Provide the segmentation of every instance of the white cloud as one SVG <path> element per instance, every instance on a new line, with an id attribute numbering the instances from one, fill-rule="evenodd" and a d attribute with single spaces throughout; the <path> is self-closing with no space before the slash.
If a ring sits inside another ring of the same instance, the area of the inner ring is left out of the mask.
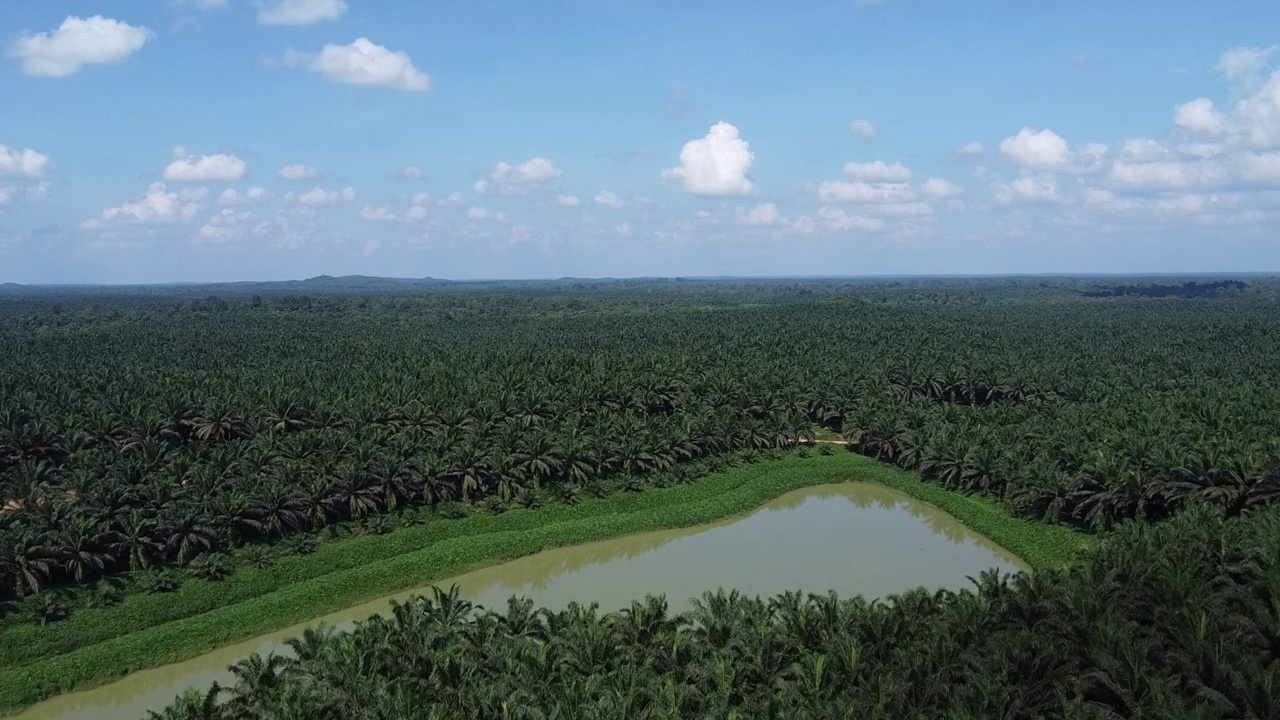
<path id="1" fill-rule="evenodd" d="M 209 192 L 207 188 L 203 187 L 187 187 L 179 191 L 179 199 L 184 202 L 203 202 L 208 196 Z"/>
<path id="2" fill-rule="evenodd" d="M 755 189 L 746 176 L 754 160 L 754 155 L 747 142 L 740 137 L 738 127 L 723 121 L 711 127 L 705 138 L 688 141 L 682 148 L 679 167 L 664 170 L 660 176 L 667 181 L 680 181 L 688 192 L 699 195 L 721 196 L 748 195 Z"/>
<path id="3" fill-rule="evenodd" d="M 1060 202 L 1063 198 L 1056 178 L 1051 175 L 1042 175 L 1033 177 L 1023 177 L 1015 180 L 1008 184 L 1000 183 L 994 186 L 995 201 L 999 204 L 1006 205 L 1017 201 L 1037 203 Z"/>
<path id="4" fill-rule="evenodd" d="M 196 236 L 192 241 L 197 244 L 216 245 L 224 245 L 237 241 L 242 235 L 246 224 L 255 217 L 251 212 L 237 212 L 230 208 L 225 208 L 218 213 L 210 217 L 198 231 Z"/>
<path id="5" fill-rule="evenodd" d="M 64 77 L 75 73 L 85 64 L 111 64 L 121 62 L 140 49 L 154 35 L 147 27 L 135 26 L 99 15 L 85 19 L 69 15 L 52 34 L 45 32 L 21 36 L 10 45 L 7 54 L 20 60 L 22 72 L 26 75 L 48 77 Z"/>
<path id="6" fill-rule="evenodd" d="M 869 216 L 895 218 L 921 218 L 934 216 L 935 212 L 932 206 L 925 202 L 915 202 L 878 204 L 868 205 L 860 208 L 860 212 Z"/>
<path id="7" fill-rule="evenodd" d="M 399 172 L 399 176 L 403 179 L 408 180 L 415 180 L 422 179 L 424 175 L 422 170 L 419 167 L 410 165 L 411 166 L 406 166 Z"/>
<path id="8" fill-rule="evenodd" d="M 985 151 L 983 145 L 979 142 L 974 141 L 966 144 L 956 150 L 956 154 L 961 157 L 968 158 L 975 158 L 983 155 Z"/>
<path id="9" fill-rule="evenodd" d="M 473 192 L 476 194 L 484 194 L 488 191 L 489 183 L 484 180 L 477 180 L 473 185 Z"/>
<path id="10" fill-rule="evenodd" d="M 1272 185 L 1280 186 L 1280 152 L 1272 152 L 1268 153 L 1244 153 L 1237 159 L 1241 179 L 1251 184 Z"/>
<path id="11" fill-rule="evenodd" d="M 1072 154 L 1070 170 L 1079 173 L 1096 173 L 1105 169 L 1109 148 L 1106 144 L 1098 143 L 1091 143 L 1083 146 Z"/>
<path id="12" fill-rule="evenodd" d="M 1227 123 L 1226 117 L 1216 109 L 1213 102 L 1207 98 L 1202 97 L 1178 106 L 1175 111 L 1175 125 L 1188 131 L 1210 134 L 1219 134 L 1225 130 Z"/>
<path id="13" fill-rule="evenodd" d="M 414 204 L 403 214 L 403 220 L 410 223 L 424 220 L 427 216 L 426 208 L 421 205 Z"/>
<path id="14" fill-rule="evenodd" d="M 909 169 L 898 162 L 889 165 L 882 161 L 876 161 L 864 163 L 851 162 L 844 164 L 843 173 L 852 179 L 867 182 L 900 183 L 909 181 L 913 175 Z"/>
<path id="15" fill-rule="evenodd" d="M 355 188 L 347 187 L 337 190 L 329 191 L 317 186 L 296 198 L 298 204 L 304 207 L 319 207 L 336 205 L 340 202 L 349 202 L 354 200 L 356 195 Z"/>
<path id="16" fill-rule="evenodd" d="M 745 212 L 740 212 L 739 220 L 742 224 L 757 226 L 775 226 L 785 224 L 785 220 L 781 217 L 775 203 L 762 203 Z"/>
<path id="17" fill-rule="evenodd" d="M 37 202 L 47 197 L 50 186 L 49 181 L 41 181 L 35 184 L 22 187 L 0 187 L 0 208 L 12 205 L 20 198 L 26 202 Z"/>
<path id="18" fill-rule="evenodd" d="M 552 161 L 545 157 L 537 156 L 516 165 L 500 162 L 496 162 L 490 176 L 490 180 L 506 192 L 514 192 L 521 191 L 524 187 L 539 185 L 563 176 L 563 170 L 555 166 Z"/>
<path id="19" fill-rule="evenodd" d="M 813 234 L 815 230 L 815 224 L 812 218 L 808 216 L 801 216 L 783 231 L 789 234 L 793 234 L 809 236 Z"/>
<path id="20" fill-rule="evenodd" d="M 1022 166 L 1034 169 L 1053 169 L 1065 166 L 1068 159 L 1069 149 L 1065 140 L 1050 130 L 1036 131 L 1025 126 L 1017 135 L 1007 138 L 1001 142 L 999 148 L 1002 154 Z"/>
<path id="21" fill-rule="evenodd" d="M 819 199 L 825 203 L 889 203 L 910 201 L 915 199 L 915 195 L 908 185 L 901 183 L 876 183 L 833 181 L 820 183 L 818 190 Z"/>
<path id="22" fill-rule="evenodd" d="M 508 243 L 511 245 L 518 245 L 528 243 L 531 237 L 531 231 L 528 225 L 521 223 L 511 227 L 508 237 Z"/>
<path id="23" fill-rule="evenodd" d="M 593 201 L 596 205 L 612 208 L 622 208 L 626 203 L 616 194 L 610 191 L 602 191 L 594 196 Z"/>
<path id="24" fill-rule="evenodd" d="M 1170 158 L 1171 152 L 1163 144 L 1148 138 L 1135 138 L 1122 142 L 1117 152 L 1121 160 L 1138 163 L 1147 163 L 1160 161 Z"/>
<path id="25" fill-rule="evenodd" d="M 168 192 L 164 182 L 158 182 L 150 185 L 145 195 L 137 200 L 103 210 L 98 218 L 86 221 L 81 225 L 86 229 L 100 229 L 110 222 L 119 221 L 137 224 L 169 224 L 190 222 L 202 209 L 202 205 L 194 201 L 184 201 L 177 192 Z"/>
<path id="26" fill-rule="evenodd" d="M 197 158 L 192 156 L 178 157 L 165 168 L 163 178 L 168 181 L 193 182 L 233 182 L 243 178 L 246 171 L 246 163 L 234 155 L 221 153 Z M 180 147 L 175 149 L 175 155 L 186 152 Z"/>
<path id="27" fill-rule="evenodd" d="M 473 220 L 482 220 L 487 219 L 491 216 L 491 212 L 485 208 L 477 206 L 470 206 L 466 212 L 466 218 Z"/>
<path id="28" fill-rule="evenodd" d="M 410 199 L 410 203 L 413 205 L 424 205 L 430 203 L 434 197 L 428 192 L 420 192 L 413 195 Z"/>
<path id="29" fill-rule="evenodd" d="M 1253 90 L 1260 82 L 1271 59 L 1280 49 L 1280 45 L 1266 48 L 1237 47 L 1223 53 L 1216 67 L 1234 88 L 1241 91 Z"/>
<path id="30" fill-rule="evenodd" d="M 261 187 L 250 187 L 242 193 L 233 188 L 228 188 L 221 193 L 218 198 L 218 203 L 226 205 L 245 204 L 262 202 L 270 198 L 270 193 L 265 189 Z"/>
<path id="31" fill-rule="evenodd" d="M 557 196 L 556 201 L 556 205 L 563 207 L 578 207 L 580 204 L 580 200 L 578 197 L 571 195 L 562 195 Z"/>
<path id="32" fill-rule="evenodd" d="M 0 176 L 23 176 L 31 178 L 37 178 L 41 176 L 49 160 L 48 156 L 30 149 L 19 150 L 0 144 Z"/>
<path id="33" fill-rule="evenodd" d="M 870 140 L 876 138 L 878 133 L 876 128 L 870 121 L 858 119 L 852 122 L 849 129 L 849 133 L 864 140 Z"/>
<path id="34" fill-rule="evenodd" d="M 330 81 L 365 86 L 375 86 L 413 92 L 425 92 L 431 87 L 429 77 L 414 67 L 410 58 L 405 52 L 394 52 L 361 36 L 350 45 L 325 45 L 321 53 L 310 62 L 309 69 L 321 74 Z"/>
<path id="35" fill-rule="evenodd" d="M 313 167 L 301 164 L 290 164 L 280 168 L 277 174 L 280 179 L 291 181 L 303 180 L 316 178 L 319 174 L 317 169 Z"/>
<path id="36" fill-rule="evenodd" d="M 1109 177 L 1113 183 L 1131 190 L 1171 190 L 1210 186 L 1219 184 L 1227 180 L 1225 169 L 1215 164 L 1174 160 L 1152 162 L 1139 162 L 1117 161 L 1112 166 Z"/>
<path id="37" fill-rule="evenodd" d="M 883 231 L 887 225 L 883 220 L 849 213 L 841 209 L 828 206 L 824 206 L 817 211 L 817 219 L 825 228 L 833 231 L 848 232 L 874 233 Z"/>
<path id="38" fill-rule="evenodd" d="M 1280 71 L 1276 71 L 1270 78 L 1257 92 L 1239 101 L 1233 112 L 1233 124 L 1243 143 L 1254 149 L 1269 149 L 1280 148 Z"/>
<path id="39" fill-rule="evenodd" d="M 462 201 L 462 194 L 455 191 L 437 201 L 437 204 L 441 206 L 447 207 L 460 205 Z"/>
<path id="40" fill-rule="evenodd" d="M 614 229 L 615 233 L 623 237 L 631 236 L 633 230 L 632 226 L 626 221 L 615 226 Z"/>
<path id="41" fill-rule="evenodd" d="M 373 222 L 389 222 L 394 221 L 396 217 L 387 206 L 383 206 L 375 208 L 371 206 L 366 206 L 359 212 L 359 217 L 363 220 Z"/>
<path id="42" fill-rule="evenodd" d="M 179 4 L 194 7 L 203 10 L 222 9 L 228 7 L 228 0 L 179 0 Z"/>
<path id="43" fill-rule="evenodd" d="M 944 199 L 957 197 L 963 194 L 963 189 L 945 179 L 936 177 L 931 177 L 924 182 L 920 187 L 921 194 L 929 198 Z"/>
<path id="44" fill-rule="evenodd" d="M 269 25 L 307 25 L 328 20 L 335 20 L 341 17 L 348 8 L 344 0 L 278 0 L 260 6 L 257 15 L 258 23 Z"/>

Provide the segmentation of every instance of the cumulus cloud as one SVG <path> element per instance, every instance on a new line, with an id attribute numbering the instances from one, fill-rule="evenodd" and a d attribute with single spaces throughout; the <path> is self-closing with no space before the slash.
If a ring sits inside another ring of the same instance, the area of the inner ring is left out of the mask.
<path id="1" fill-rule="evenodd" d="M 1241 179 L 1250 184 L 1273 186 L 1280 186 L 1280 152 L 1271 152 L 1269 153 L 1244 153 L 1238 158 L 1237 163 Z"/>
<path id="2" fill-rule="evenodd" d="M 212 215 L 197 232 L 192 243 L 207 245 L 223 245 L 232 243 L 240 239 L 246 230 L 246 226 L 255 216 L 249 212 L 238 212 L 230 208 L 224 208 L 219 213 Z"/>
<path id="3" fill-rule="evenodd" d="M 395 221 L 396 217 L 387 206 L 376 207 L 366 206 L 359 212 L 359 217 L 363 220 L 373 222 L 390 222 Z"/>
<path id="4" fill-rule="evenodd" d="M 419 167 L 410 165 L 401 169 L 399 175 L 402 179 L 409 180 L 417 180 L 423 178 L 423 172 Z"/>
<path id="5" fill-rule="evenodd" d="M 32 178 L 37 178 L 41 176 L 49 161 L 49 156 L 43 154 L 30 149 L 17 149 L 0 144 L 0 176 L 18 176 Z"/>
<path id="6" fill-rule="evenodd" d="M 412 92 L 425 92 L 431 87 L 428 75 L 415 68 L 409 56 L 405 52 L 392 51 L 361 36 L 349 45 L 326 45 L 318 56 L 310 61 L 309 69 L 322 75 L 330 81 L 365 86 L 374 86 Z"/>
<path id="7" fill-rule="evenodd" d="M 319 174 L 317 169 L 313 167 L 301 164 L 290 164 L 280 168 L 277 174 L 280 179 L 291 181 L 303 180 L 316 178 Z"/>
<path id="8" fill-rule="evenodd" d="M 98 218 L 85 221 L 81 226 L 88 230 L 100 229 L 113 222 L 125 222 L 135 224 L 172 224 L 190 222 L 201 210 L 202 206 L 199 202 L 182 199 L 179 193 L 166 190 L 165 182 L 157 182 L 150 185 L 146 193 L 142 198 L 103 210 Z"/>
<path id="9" fill-rule="evenodd" d="M 47 197 L 51 183 L 47 181 L 41 181 L 35 184 L 22 187 L 0 187 L 0 207 L 5 207 L 15 204 L 20 200 L 27 202 L 37 202 Z"/>
<path id="10" fill-rule="evenodd" d="M 1226 129 L 1227 121 L 1225 116 L 1217 110 L 1214 104 L 1210 99 L 1202 97 L 1180 105 L 1176 108 L 1174 122 L 1177 127 L 1193 132 L 1212 134 L 1220 134 Z"/>
<path id="11" fill-rule="evenodd" d="M 1175 126 L 1192 134 L 1204 135 L 1253 150 L 1267 150 L 1280 148 L 1280 70 L 1266 75 L 1266 66 L 1277 53 L 1277 47 L 1267 48 L 1236 48 L 1223 55 L 1218 67 L 1239 98 L 1229 112 L 1219 109 L 1210 98 L 1201 97 L 1178 106 L 1175 111 Z"/>
<path id="12" fill-rule="evenodd" d="M 341 17 L 348 8 L 344 0 L 278 0 L 260 5 L 257 15 L 258 23 L 268 25 L 308 25 L 328 20 L 335 20 Z"/>
<path id="13" fill-rule="evenodd" d="M 872 123 L 866 120 L 859 119 L 852 122 L 849 129 L 849 133 L 864 140 L 871 140 L 877 137 L 877 129 Z"/>
<path id="14" fill-rule="evenodd" d="M 975 141 L 965 144 L 956 150 L 956 155 L 965 158 L 974 158 L 982 156 L 985 151 L 983 145 L 979 142 Z"/>
<path id="15" fill-rule="evenodd" d="M 347 187 L 336 190 L 326 190 L 316 185 L 311 190 L 296 197 L 296 202 L 301 206 L 310 208 L 336 205 L 341 202 L 350 202 L 354 200 L 356 195 L 355 188 Z"/>
<path id="16" fill-rule="evenodd" d="M 1018 178 L 1010 183 L 997 183 L 994 188 L 995 201 L 999 204 L 1006 205 L 1016 202 L 1047 203 L 1060 202 L 1063 198 L 1056 178 L 1051 175 L 1041 175 Z"/>
<path id="17" fill-rule="evenodd" d="M 404 222 L 410 223 L 419 222 L 427 218 L 427 213 L 426 208 L 421 205 L 416 204 L 409 207 L 409 209 L 404 213 L 403 218 Z"/>
<path id="18" fill-rule="evenodd" d="M 1113 183 L 1131 190 L 1173 190 L 1197 187 L 1208 187 L 1220 184 L 1227 180 L 1226 169 L 1216 164 L 1175 160 L 1164 160 L 1152 162 L 1141 162 L 1117 160 L 1111 167 L 1109 178 Z"/>
<path id="19" fill-rule="evenodd" d="M 626 221 L 615 226 L 614 229 L 615 233 L 623 237 L 631 236 L 633 230 L 632 226 Z"/>
<path id="20" fill-rule="evenodd" d="M 22 73 L 30 76 L 61 77 L 72 75 L 85 65 L 119 63 L 138 51 L 154 34 L 146 27 L 130 25 L 124 22 L 96 15 L 88 18 L 68 16 L 53 33 L 44 32 L 21 36 L 10 45 L 7 53 L 20 61 Z"/>
<path id="21" fill-rule="evenodd" d="M 1136 138 L 1127 140 L 1120 144 L 1118 151 L 1119 158 L 1125 161 L 1140 163 L 1147 163 L 1161 161 L 1169 158 L 1171 151 L 1159 142 L 1149 138 Z"/>
<path id="22" fill-rule="evenodd" d="M 594 196 L 593 201 L 596 205 L 611 208 L 622 208 L 626 203 L 617 195 L 610 191 L 602 191 Z"/>
<path id="23" fill-rule="evenodd" d="M 543 184 L 562 176 L 564 171 L 556 166 L 547 157 L 535 156 L 521 163 L 514 165 L 503 162 L 496 162 L 489 177 L 490 181 L 505 191 L 519 191 L 528 187 Z"/>
<path id="24" fill-rule="evenodd" d="M 963 190 L 954 184 L 945 179 L 936 177 L 931 177 L 924 182 L 920 187 L 920 193 L 926 197 L 937 199 L 945 199 L 957 197 L 963 194 Z"/>
<path id="25" fill-rule="evenodd" d="M 1033 169 L 1055 169 L 1067 165 L 1069 150 L 1067 142 L 1051 130 L 1036 131 L 1025 126 L 1018 134 L 1004 139 L 999 146 L 1001 153 L 1019 165 Z"/>
<path id="26" fill-rule="evenodd" d="M 270 194 L 265 188 L 259 187 L 250 187 L 242 193 L 238 192 L 235 188 L 228 188 L 221 193 L 218 198 L 218 203 L 226 205 L 246 204 L 262 202 L 270 198 Z"/>
<path id="27" fill-rule="evenodd" d="M 750 210 L 739 213 L 739 221 L 743 224 L 755 226 L 776 226 L 786 224 L 774 203 L 761 203 Z"/>
<path id="28" fill-rule="evenodd" d="M 719 196 L 738 196 L 751 194 L 755 188 L 746 176 L 754 160 L 754 154 L 735 126 L 723 121 L 711 127 L 706 137 L 686 142 L 680 154 L 680 166 L 662 171 L 661 178 L 667 181 L 680 181 L 688 192 L 698 195 Z"/>
<path id="29" fill-rule="evenodd" d="M 485 208 L 477 206 L 470 206 L 466 212 L 466 217 L 471 220 L 482 220 L 487 219 L 491 216 L 491 212 Z"/>
<path id="30" fill-rule="evenodd" d="M 828 206 L 824 206 L 819 209 L 816 215 L 819 223 L 828 230 L 840 232 L 872 233 L 881 232 L 887 227 L 884 220 L 856 214 L 851 214 L 841 209 Z"/>
<path id="31" fill-rule="evenodd" d="M 185 155 L 185 149 L 175 147 L 175 159 L 164 169 L 163 178 L 168 181 L 191 182 L 234 182 L 243 178 L 246 171 L 246 164 L 236 156 L 222 153 L 197 157 Z"/>
<path id="32" fill-rule="evenodd" d="M 1262 79 L 1270 61 L 1280 50 L 1280 46 L 1272 46 L 1268 48 L 1239 47 L 1226 51 L 1221 55 L 1216 68 L 1237 91 L 1249 91 L 1255 89 Z"/>
<path id="33" fill-rule="evenodd" d="M 833 181 L 820 183 L 818 190 L 819 199 L 825 203 L 848 203 L 855 204 L 904 202 L 914 200 L 915 194 L 906 183 L 876 183 Z"/>
<path id="34" fill-rule="evenodd" d="M 864 182 L 900 183 L 909 181 L 912 176 L 912 172 L 898 161 L 891 165 L 879 160 L 865 163 L 849 162 L 844 165 L 843 172 L 847 177 Z"/>
<path id="35" fill-rule="evenodd" d="M 578 207 L 580 204 L 580 200 L 578 197 L 571 195 L 562 195 L 557 196 L 555 201 L 557 206 L 564 207 Z"/>

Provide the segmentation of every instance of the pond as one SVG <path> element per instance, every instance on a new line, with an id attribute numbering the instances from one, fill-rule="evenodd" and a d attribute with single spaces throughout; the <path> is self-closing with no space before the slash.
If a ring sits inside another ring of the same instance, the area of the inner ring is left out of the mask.
<path id="1" fill-rule="evenodd" d="M 673 611 L 689 609 L 692 598 L 717 587 L 735 588 L 748 595 L 771 596 L 787 590 L 879 597 L 916 587 L 961 588 L 988 567 L 1010 572 L 1029 569 L 1021 560 L 940 510 L 873 482 L 808 487 L 782 496 L 748 514 L 707 525 L 642 534 L 546 551 L 439 582 L 443 587 L 456 583 L 465 597 L 486 607 L 503 610 L 510 595 L 528 596 L 541 606 L 562 607 L 571 601 L 598 602 L 605 611 L 619 609 L 645 594 L 665 594 Z M 390 603 L 427 590 L 419 588 L 354 607 L 175 664 L 137 672 L 111 684 L 50 699 L 15 717 L 33 720 L 138 720 L 170 703 L 184 688 L 231 682 L 226 667 L 254 652 L 280 651 L 283 640 L 321 622 L 347 628 L 359 620 L 387 610 Z"/>

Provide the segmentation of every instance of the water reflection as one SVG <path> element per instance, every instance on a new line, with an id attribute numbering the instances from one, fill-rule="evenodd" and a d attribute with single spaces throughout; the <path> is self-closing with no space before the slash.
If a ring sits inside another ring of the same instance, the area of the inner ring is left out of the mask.
<path id="1" fill-rule="evenodd" d="M 618 609 L 644 594 L 665 593 L 673 611 L 688 609 L 690 599 L 707 589 L 735 587 L 749 595 L 772 595 L 787 590 L 882 596 L 918 586 L 959 588 L 969 585 L 967 578 L 993 566 L 1007 572 L 1027 568 L 1017 558 L 941 511 L 878 484 L 847 483 L 803 489 L 783 496 L 746 515 L 694 527 L 655 532 L 551 550 L 440 582 L 441 586 L 456 582 L 466 597 L 486 607 L 504 609 L 511 594 L 528 596 L 541 605 L 564 607 L 570 600 L 599 602 L 604 610 Z M 61 696 L 36 706 L 17 717 L 33 720 L 139 720 L 150 710 L 163 708 L 184 688 L 228 681 L 227 666 L 252 653 L 282 649 L 282 641 L 322 622 L 348 629 L 356 621 L 386 611 L 392 599 L 402 600 L 425 589 L 417 588 L 209 653 L 188 661 L 135 673 L 102 688 Z"/>

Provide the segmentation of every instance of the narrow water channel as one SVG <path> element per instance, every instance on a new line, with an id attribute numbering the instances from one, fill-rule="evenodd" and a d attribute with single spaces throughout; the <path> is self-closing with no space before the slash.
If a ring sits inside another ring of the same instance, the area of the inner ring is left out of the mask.
<path id="1" fill-rule="evenodd" d="M 665 594 L 673 611 L 688 609 L 692 598 L 717 587 L 735 588 L 749 595 L 772 595 L 788 590 L 879 597 L 916 587 L 961 588 L 988 567 L 1010 572 L 1029 569 L 1019 559 L 940 510 L 872 482 L 811 487 L 784 495 L 751 513 L 709 525 L 648 533 L 547 551 L 439 582 L 443 586 L 458 584 L 464 596 L 484 606 L 502 610 L 511 595 L 527 596 L 543 606 L 562 607 L 570 601 L 598 602 L 605 611 L 619 609 L 645 594 Z M 31 720 L 138 720 L 170 703 L 184 688 L 230 682 L 227 666 L 255 652 L 281 651 L 283 640 L 321 622 L 349 629 L 356 621 L 387 610 L 392 599 L 401 600 L 426 589 L 419 588 L 351 608 L 175 664 L 141 671 L 96 689 L 63 695 L 36 705 L 16 717 Z"/>

